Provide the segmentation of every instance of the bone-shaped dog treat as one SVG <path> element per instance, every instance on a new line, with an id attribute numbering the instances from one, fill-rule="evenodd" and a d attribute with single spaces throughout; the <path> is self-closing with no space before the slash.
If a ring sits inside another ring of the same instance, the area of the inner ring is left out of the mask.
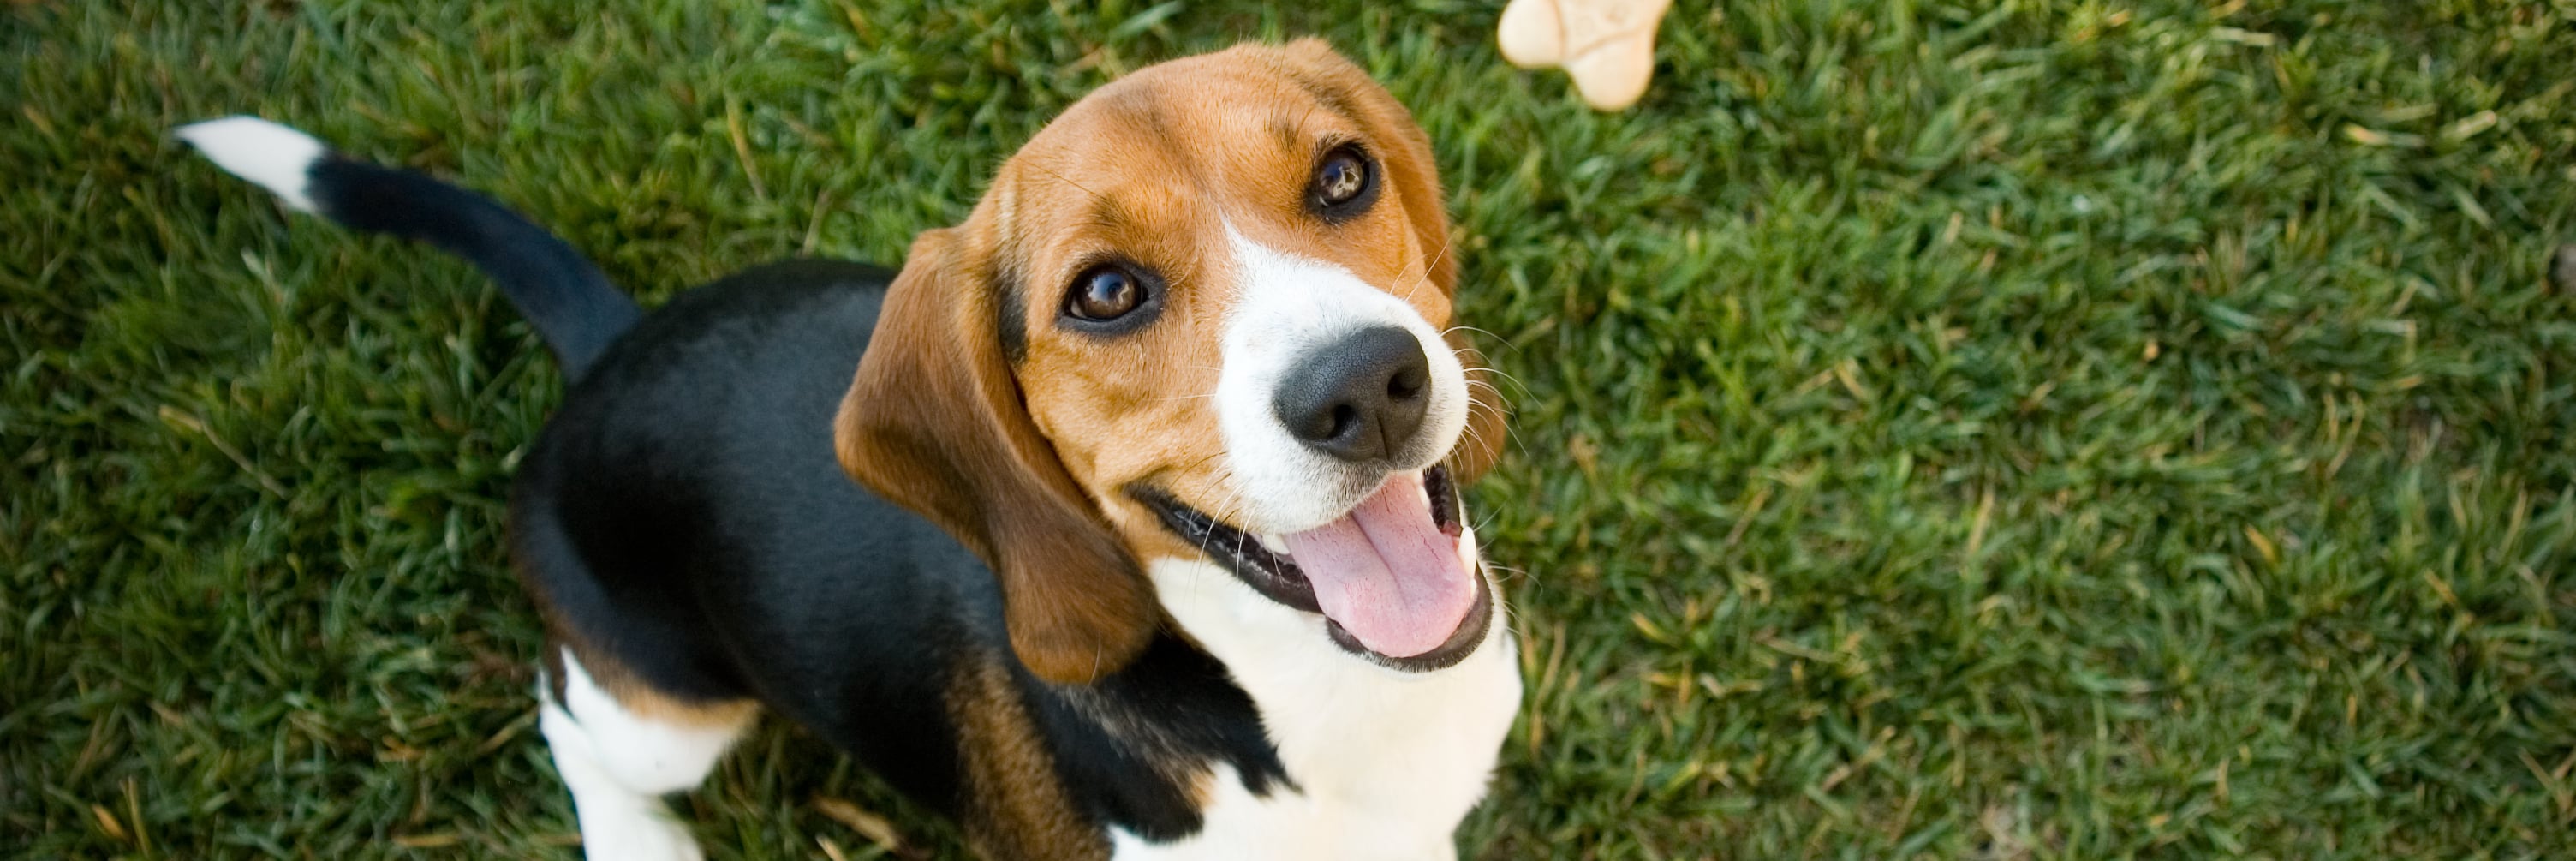
<path id="1" fill-rule="evenodd" d="M 1652 75 L 1655 29 L 1672 0 L 1510 0 L 1498 25 L 1498 43 L 1505 58 L 1521 68 L 1564 67 L 1586 102 L 1598 110 L 1615 111 L 1633 104 L 1643 93 Z"/>

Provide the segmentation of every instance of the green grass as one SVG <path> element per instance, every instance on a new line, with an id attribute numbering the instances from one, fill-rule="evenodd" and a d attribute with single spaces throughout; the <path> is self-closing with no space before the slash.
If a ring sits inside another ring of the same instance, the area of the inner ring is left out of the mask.
<path id="1" fill-rule="evenodd" d="M 874 2 L 634 0 L 593 4 L 36 2 L 0 8 L 0 389 L 0 855 L 37 858 L 569 857 L 573 823 L 531 720 L 535 618 L 504 569 L 500 503 L 515 461 L 561 390 L 528 330 L 468 268 L 423 250 L 294 217 L 165 140 L 175 123 L 246 110 L 490 191 L 561 232 L 648 300 L 747 263 L 809 252 L 893 260 L 913 233 L 960 217 L 986 171 L 1064 104 L 1120 71 L 1245 38 L 1324 33 L 1413 105 L 1439 148 L 1467 276 L 1462 309 L 1517 387 L 1514 453 L 1474 495 L 1493 557 L 1508 564 L 1530 691 L 1491 797 L 1461 835 L 1469 858 L 2540 858 L 2576 854 L 2576 299 L 2543 279 L 2551 248 L 2576 239 L 2576 13 L 2563 2 L 2019 2 L 1682 0 L 1665 24 L 1655 90 L 1630 114 L 1589 113 L 1557 75 L 1511 70 L 1491 47 L 1492 4 L 1304 2 L 1291 12 L 1016 2 L 932 14 Z M 809 738 L 769 729 L 686 804 L 717 859 L 863 857 L 879 851 L 814 801 L 848 798 L 947 855 L 954 839 Z"/>

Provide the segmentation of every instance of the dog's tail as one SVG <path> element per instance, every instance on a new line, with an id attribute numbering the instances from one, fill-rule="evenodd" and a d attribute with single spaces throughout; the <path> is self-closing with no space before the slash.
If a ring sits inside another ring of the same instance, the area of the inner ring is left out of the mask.
<path id="1" fill-rule="evenodd" d="M 302 131 L 254 117 L 236 116 L 182 126 L 175 133 L 224 170 L 268 189 L 294 209 L 317 214 L 349 227 L 425 241 L 471 262 L 495 281 L 555 354 L 566 376 L 577 379 L 605 348 L 642 316 L 638 306 L 582 255 L 547 231 L 485 196 L 419 174 L 344 157 Z"/>

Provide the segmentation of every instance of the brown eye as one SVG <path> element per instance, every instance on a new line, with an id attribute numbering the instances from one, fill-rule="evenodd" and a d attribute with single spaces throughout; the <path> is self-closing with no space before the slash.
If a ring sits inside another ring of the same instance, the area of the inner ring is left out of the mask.
<path id="1" fill-rule="evenodd" d="M 1098 322 L 1113 320 L 1129 313 L 1144 302 L 1145 288 L 1133 274 L 1118 266 L 1104 265 L 1087 270 L 1074 281 L 1067 298 L 1066 313 L 1080 319 Z"/>
<path id="2" fill-rule="evenodd" d="M 1330 150 L 1317 164 L 1310 185 L 1309 206 L 1329 221 L 1337 221 L 1359 214 L 1374 200 L 1376 188 L 1374 165 L 1356 144 L 1346 144 Z"/>

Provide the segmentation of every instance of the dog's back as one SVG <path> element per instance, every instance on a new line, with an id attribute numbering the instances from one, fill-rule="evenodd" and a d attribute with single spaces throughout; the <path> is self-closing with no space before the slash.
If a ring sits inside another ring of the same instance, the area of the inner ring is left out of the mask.
<path id="1" fill-rule="evenodd" d="M 935 643 L 947 649 L 999 638 L 998 598 L 982 565 L 939 529 L 851 483 L 833 462 L 830 429 L 838 393 L 864 349 L 886 286 L 884 270 L 858 264 L 802 261 L 761 267 L 683 293 L 610 347 L 591 375 L 577 382 L 522 463 L 510 503 L 513 549 L 523 581 L 549 611 L 550 632 L 598 677 L 606 664 L 685 708 L 756 699 L 864 755 L 913 756 L 951 746 L 935 709 L 852 708 L 853 703 L 931 703 L 940 698 L 935 663 L 919 659 Z M 888 777 L 928 799 L 950 794 L 955 776 L 927 761 L 889 764 Z M 915 612 L 852 612 L 849 608 L 915 608 Z M 804 685 L 762 685 L 785 677 Z"/>

